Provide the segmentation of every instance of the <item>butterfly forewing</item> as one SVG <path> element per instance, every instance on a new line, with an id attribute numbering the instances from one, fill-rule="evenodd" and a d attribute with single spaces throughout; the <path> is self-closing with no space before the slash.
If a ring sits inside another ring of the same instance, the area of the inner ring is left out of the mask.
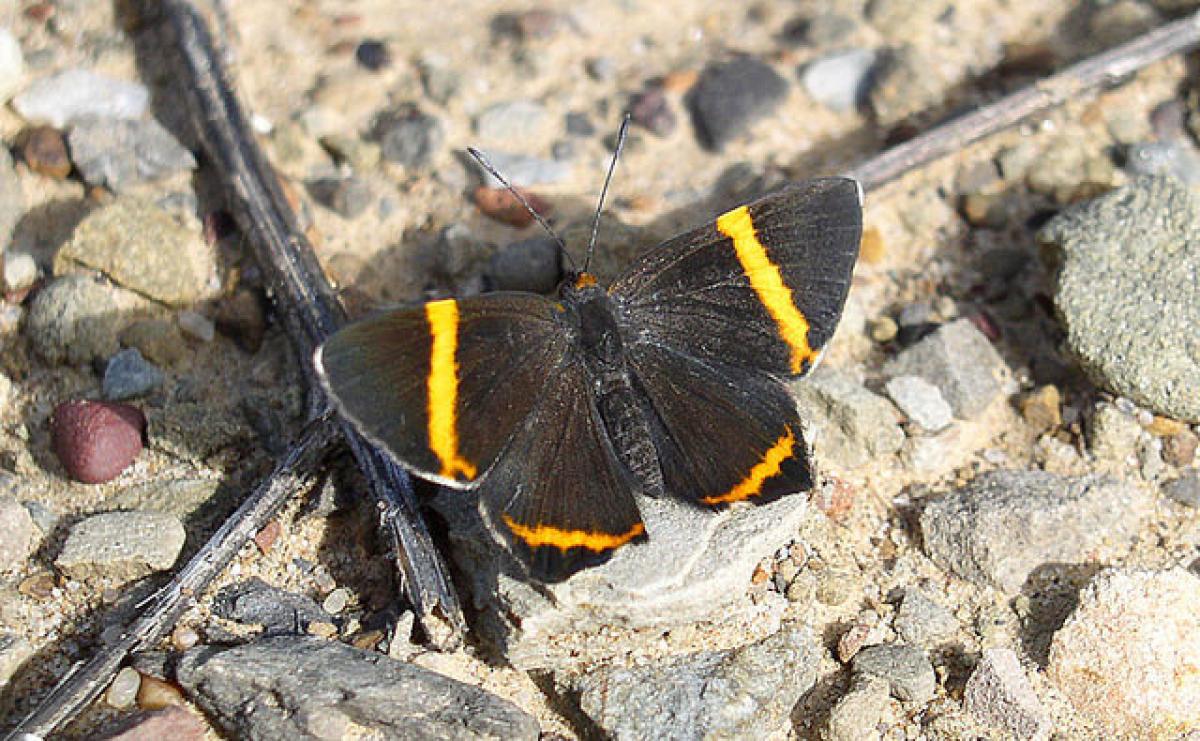
<path id="1" fill-rule="evenodd" d="M 862 228 L 860 191 L 857 182 L 844 178 L 827 178 L 796 184 L 756 202 L 724 213 L 710 224 L 671 239 L 642 256 L 610 289 L 627 335 L 639 341 L 666 346 L 701 359 L 784 376 L 802 375 L 812 369 L 834 332 L 849 289 L 852 270 L 857 257 Z"/>
<path id="2" fill-rule="evenodd" d="M 392 453 L 401 463 L 423 477 L 456 487 L 471 486 L 483 476 L 527 416 L 570 344 L 555 319 L 556 303 L 535 294 L 497 293 L 460 300 L 433 301 L 419 308 L 391 311 L 357 322 L 336 333 L 318 352 L 317 363 L 324 384 L 340 410 L 366 436 Z M 521 393 L 499 393 L 515 387 Z"/>

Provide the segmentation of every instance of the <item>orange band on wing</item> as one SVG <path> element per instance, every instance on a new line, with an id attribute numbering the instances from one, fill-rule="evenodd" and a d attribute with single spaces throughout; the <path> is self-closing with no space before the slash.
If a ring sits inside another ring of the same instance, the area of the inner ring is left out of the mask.
<path id="1" fill-rule="evenodd" d="M 736 255 L 754 291 L 776 324 L 781 338 L 791 349 L 791 369 L 793 373 L 800 373 L 815 360 L 816 353 L 808 343 L 809 322 L 794 303 L 792 291 L 785 284 L 778 266 L 771 261 L 757 234 L 747 206 L 743 206 L 723 214 L 717 219 L 716 226 L 719 232 L 732 239 Z"/>
<path id="2" fill-rule="evenodd" d="M 457 362 L 458 310 L 455 300 L 443 300 L 426 303 L 425 309 L 431 335 L 430 364 L 428 379 L 428 434 L 429 446 L 441 463 L 440 476 L 457 480 L 460 475 L 470 481 L 476 474 L 476 467 L 459 455 L 457 429 L 458 366 Z"/>
<path id="3" fill-rule="evenodd" d="M 753 468 L 743 480 L 725 494 L 709 496 L 700 499 L 704 503 L 710 505 L 726 504 L 744 500 L 760 494 L 764 482 L 780 473 L 783 462 L 792 456 L 796 439 L 790 427 L 786 427 L 784 433 Z"/>
<path id="4" fill-rule="evenodd" d="M 597 552 L 615 549 L 645 533 L 644 523 L 638 522 L 625 533 L 615 534 L 577 530 L 567 530 L 545 525 L 526 527 L 519 524 L 506 515 L 502 515 L 502 519 L 516 537 L 532 548 L 550 546 L 563 551 L 576 547 L 582 547 Z"/>

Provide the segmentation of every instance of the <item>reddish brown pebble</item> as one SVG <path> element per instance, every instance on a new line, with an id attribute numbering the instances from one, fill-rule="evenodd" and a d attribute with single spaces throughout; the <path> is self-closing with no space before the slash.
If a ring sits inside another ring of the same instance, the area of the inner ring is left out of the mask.
<path id="1" fill-rule="evenodd" d="M 137 705 L 144 710 L 159 710 L 169 707 L 183 704 L 182 692 L 174 684 L 152 676 L 142 675 L 141 682 L 137 695 Z"/>
<path id="2" fill-rule="evenodd" d="M 1168 464 L 1178 467 L 1185 467 L 1191 465 L 1195 459 L 1198 445 L 1200 441 L 1195 433 L 1188 430 L 1184 430 L 1163 440 L 1163 458 Z"/>
<path id="3" fill-rule="evenodd" d="M 71 478 L 84 483 L 103 483 L 116 477 L 130 465 L 143 448 L 147 420 L 138 408 L 126 404 L 81 400 L 63 402 L 55 408 L 50 423 L 52 448 Z"/>
<path id="4" fill-rule="evenodd" d="M 55 14 L 55 7 L 52 3 L 46 2 L 37 3 L 26 8 L 25 14 L 29 19 L 40 23 L 44 23 L 50 19 Z"/>
<path id="5" fill-rule="evenodd" d="M 677 118 L 662 90 L 654 88 L 650 88 L 634 96 L 629 103 L 629 112 L 633 123 L 643 127 L 658 136 L 664 137 L 669 135 L 675 130 L 677 123 Z"/>
<path id="6" fill-rule="evenodd" d="M 123 731 L 108 737 L 110 741 L 159 741 L 164 738 L 173 741 L 204 741 L 208 728 L 206 723 L 199 715 L 175 704 L 158 711 L 138 714 L 125 726 Z"/>
<path id="7" fill-rule="evenodd" d="M 72 167 L 63 136 L 57 129 L 49 126 L 38 126 L 29 131 L 22 149 L 22 157 L 31 170 L 56 179 L 66 178 Z"/>
<path id="8" fill-rule="evenodd" d="M 474 193 L 474 201 L 477 207 L 483 214 L 496 221 L 519 228 L 523 228 L 533 223 L 533 217 L 517 199 L 507 189 L 478 186 Z M 549 215 L 552 209 L 549 203 L 542 198 L 528 191 L 519 188 L 517 189 L 535 210 L 544 217 Z"/>
<path id="9" fill-rule="evenodd" d="M 507 188 L 492 188 L 480 185 L 475 191 L 475 205 L 483 215 L 496 221 L 521 229 L 533 223 L 533 217 Z M 522 188 L 516 188 L 541 216 L 550 216 L 551 208 L 545 199 Z"/>
<path id="10" fill-rule="evenodd" d="M 282 528 L 278 520 L 271 520 L 255 534 L 254 540 L 260 551 L 264 554 L 268 553 L 281 534 Z"/>
<path id="11" fill-rule="evenodd" d="M 811 499 L 812 503 L 829 518 L 836 521 L 840 520 L 852 510 L 855 498 L 855 491 L 853 486 L 847 481 L 837 478 L 832 478 L 828 486 L 821 487 L 815 490 Z"/>
<path id="12" fill-rule="evenodd" d="M 770 577 L 770 570 L 761 564 L 759 564 L 756 568 L 751 577 L 751 583 L 757 585 L 766 582 Z"/>

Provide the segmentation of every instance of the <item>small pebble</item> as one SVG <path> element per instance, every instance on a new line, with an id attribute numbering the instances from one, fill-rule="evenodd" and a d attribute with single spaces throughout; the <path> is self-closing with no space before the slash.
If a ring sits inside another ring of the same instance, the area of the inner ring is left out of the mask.
<path id="1" fill-rule="evenodd" d="M 568 134 L 572 136 L 581 137 L 588 137 L 596 133 L 596 128 L 587 114 L 580 112 L 568 112 L 565 118 L 565 127 Z"/>
<path id="2" fill-rule="evenodd" d="M 677 128 L 677 118 L 666 96 L 660 88 L 650 88 L 633 96 L 628 107 L 631 118 L 631 122 L 644 128 L 656 135 L 662 137 L 669 136 Z"/>
<path id="3" fill-rule="evenodd" d="M 869 330 L 871 339 L 876 342 L 882 344 L 892 341 L 897 336 L 898 326 L 894 319 L 889 316 L 884 315 L 871 322 Z"/>
<path id="4" fill-rule="evenodd" d="M 1167 497 L 1178 504 L 1194 508 L 1200 508 L 1200 472 L 1193 470 L 1186 474 L 1163 485 L 1162 490 Z"/>
<path id="5" fill-rule="evenodd" d="M 518 228 L 523 228 L 533 223 L 533 217 L 517 199 L 506 189 L 488 187 L 481 185 L 474 190 L 474 202 L 481 213 L 494 220 Z M 518 189 L 533 208 L 545 218 L 553 210 L 549 203 L 536 194 L 522 189 Z"/>
<path id="6" fill-rule="evenodd" d="M 379 114 L 374 128 L 380 144 L 382 159 L 412 169 L 422 168 L 428 165 L 441 148 L 445 138 L 444 127 L 437 117 L 422 112 L 413 105 L 405 105 Z"/>
<path id="7" fill-rule="evenodd" d="M 78 117 L 68 136 L 71 160 L 83 180 L 90 185 L 109 188 L 118 192 L 143 182 L 156 180 L 196 168 L 197 164 L 193 155 L 175 140 L 173 136 L 154 119 L 129 120 L 86 116 Z"/>
<path id="8" fill-rule="evenodd" d="M 953 422 L 954 412 L 935 385 L 916 375 L 901 375 L 890 379 L 885 385 L 886 392 L 900 410 L 906 414 L 916 425 L 929 432 L 937 432 L 946 428 Z"/>
<path id="9" fill-rule="evenodd" d="M 1020 402 L 1020 410 L 1022 415 L 1034 432 L 1038 434 L 1058 428 L 1062 424 L 1061 407 L 1061 397 L 1058 388 L 1053 385 L 1046 385 L 1038 388 L 1024 397 Z"/>
<path id="10" fill-rule="evenodd" d="M 461 78 L 451 65 L 448 59 L 439 55 L 427 54 L 418 62 L 418 66 L 422 85 L 426 95 L 438 104 L 445 105 L 458 93 L 461 85 Z"/>
<path id="11" fill-rule="evenodd" d="M 489 260 L 486 275 L 494 290 L 506 291 L 513 290 L 540 293 L 550 293 L 556 288 L 561 276 L 560 249 L 554 238 L 539 236 L 511 244 L 494 253 Z"/>
<path id="12" fill-rule="evenodd" d="M 122 345 L 135 348 L 149 361 L 160 366 L 176 366 L 182 363 L 188 354 L 186 343 L 177 324 L 165 319 L 145 319 L 133 323 L 120 332 L 119 338 Z"/>
<path id="13" fill-rule="evenodd" d="M 211 342 L 215 337 L 215 323 L 204 315 L 188 310 L 182 310 L 177 313 L 176 321 L 180 329 L 188 336 L 205 343 Z"/>
<path id="14" fill-rule="evenodd" d="M 159 710 L 172 706 L 182 705 L 184 701 L 181 692 L 172 684 L 156 677 L 143 675 L 140 684 L 136 700 L 138 707 L 144 710 Z"/>
<path id="15" fill-rule="evenodd" d="M 862 100 L 866 89 L 870 70 L 875 61 L 875 52 L 870 49 L 850 49 L 825 56 L 814 61 L 805 68 L 801 77 L 805 89 L 814 100 L 835 111 L 842 112 L 853 110 Z"/>
<path id="16" fill-rule="evenodd" d="M 30 130 L 27 134 L 21 150 L 22 158 L 34 172 L 56 179 L 65 179 L 73 168 L 64 137 L 60 131 L 50 126 L 37 126 Z"/>
<path id="17" fill-rule="evenodd" d="M 78 581 L 105 579 L 128 581 L 170 569 L 175 563 L 183 547 L 186 535 L 179 519 L 167 513 L 146 511 L 114 511 L 89 516 L 73 525 L 54 564 L 68 578 Z"/>
<path id="18" fill-rule="evenodd" d="M 122 401 L 141 396 L 160 386 L 165 380 L 163 373 L 156 367 L 144 359 L 140 352 L 133 347 L 121 351 L 108 360 L 103 377 L 102 390 L 105 399 L 112 401 Z"/>
<path id="19" fill-rule="evenodd" d="M 1197 447 L 1200 440 L 1197 435 L 1188 429 L 1163 439 L 1163 460 L 1172 466 L 1183 467 L 1191 465 L 1196 458 Z"/>
<path id="20" fill-rule="evenodd" d="M 307 629 L 308 634 L 330 640 L 336 637 L 338 633 L 336 625 L 330 622 L 324 621 L 315 621 L 308 624 Z"/>
<path id="21" fill-rule="evenodd" d="M 3 261 L 3 287 L 6 292 L 18 292 L 32 287 L 38 278 L 38 268 L 33 257 L 27 253 L 15 252 L 7 252 L 0 256 Z"/>
<path id="22" fill-rule="evenodd" d="M 53 450 L 71 478 L 84 483 L 103 483 L 116 477 L 130 465 L 141 451 L 146 428 L 145 416 L 135 407 L 124 404 L 79 400 L 60 403 L 52 414 L 50 425 Z"/>
<path id="23" fill-rule="evenodd" d="M 371 186 L 365 179 L 355 176 L 340 178 L 330 178 L 313 181 L 308 189 L 320 203 L 347 219 L 354 219 L 366 211 L 372 203 L 374 198 Z"/>
<path id="24" fill-rule="evenodd" d="M 84 275 L 66 275 L 51 281 L 35 294 L 25 321 L 25 332 L 35 350 L 49 363 L 86 364 L 96 358 L 106 358 L 117 352 L 117 307 L 113 288 Z"/>
<path id="25" fill-rule="evenodd" d="M 339 587 L 330 592 L 325 599 L 322 604 L 323 609 L 331 615 L 336 615 L 342 612 L 348 604 L 351 596 L 349 590 L 343 587 Z"/>
<path id="26" fill-rule="evenodd" d="M 199 643 L 200 638 L 196 631 L 190 627 L 184 626 L 177 626 L 173 631 L 171 635 L 172 644 L 177 651 L 185 651 L 195 646 Z"/>
<path id="27" fill-rule="evenodd" d="M 1175 177 L 1190 186 L 1200 185 L 1200 154 L 1188 141 L 1171 141 L 1169 142 L 1152 142 L 1135 144 L 1129 147 L 1126 159 L 1126 168 L 1135 175 L 1167 175 Z"/>
<path id="28" fill-rule="evenodd" d="M 141 675 L 134 669 L 130 667 L 124 667 L 118 671 L 106 693 L 105 700 L 109 706 L 119 710 L 126 710 L 134 707 L 142 679 Z"/>
<path id="29" fill-rule="evenodd" d="M 369 71 L 377 71 L 391 65 L 392 60 L 387 47 L 382 41 L 374 40 L 363 40 L 355 50 L 355 58 L 358 64 Z"/>
<path id="30" fill-rule="evenodd" d="M 787 81 L 765 63 L 750 57 L 742 57 L 726 63 L 709 65 L 701 74 L 699 79 L 688 95 L 688 103 L 698 138 L 705 147 L 718 151 L 746 130 L 757 120 L 771 114 L 782 102 L 788 91 Z"/>
<path id="31" fill-rule="evenodd" d="M 853 674 L 872 675 L 888 681 L 892 695 L 903 702 L 922 705 L 933 698 L 937 687 L 937 679 L 932 665 L 923 651 L 917 648 L 905 645 L 878 645 L 865 648 L 856 655 L 853 661 Z"/>
<path id="32" fill-rule="evenodd" d="M 214 321 L 216 329 L 233 340 L 243 350 L 252 354 L 257 352 L 262 345 L 267 329 L 267 318 L 264 305 L 264 299 L 258 291 L 243 288 L 238 290 L 219 304 Z"/>
<path id="33" fill-rule="evenodd" d="M 795 18 L 785 24 L 781 35 L 784 42 L 793 45 L 806 45 L 816 47 L 826 47 L 842 43 L 855 31 L 858 25 L 854 19 L 837 13 L 827 12 L 814 15 Z"/>
<path id="34" fill-rule="evenodd" d="M 278 519 L 272 519 L 263 526 L 254 536 L 254 540 L 256 545 L 264 555 L 269 552 L 282 533 L 282 526 Z"/>
<path id="35" fill-rule="evenodd" d="M 593 79 L 600 82 L 607 82 L 612 80 L 616 77 L 617 66 L 614 58 L 607 56 L 593 57 L 585 61 L 585 69 L 588 75 Z"/>
<path id="36" fill-rule="evenodd" d="M 51 77 L 39 79 L 12 100 L 13 106 L 24 119 L 35 124 L 46 123 L 60 130 L 81 117 L 89 115 L 132 120 L 142 118 L 149 101 L 149 92 L 144 85 L 116 80 L 82 69 L 68 69 Z"/>
<path id="37" fill-rule="evenodd" d="M 886 254 L 886 244 L 880 231 L 877 227 L 871 226 L 863 230 L 860 248 L 860 259 L 867 264 L 876 265 L 882 262 Z"/>

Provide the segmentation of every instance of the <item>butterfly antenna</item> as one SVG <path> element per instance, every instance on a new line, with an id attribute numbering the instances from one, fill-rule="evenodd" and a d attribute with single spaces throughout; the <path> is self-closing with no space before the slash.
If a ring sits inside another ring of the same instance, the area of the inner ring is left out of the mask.
<path id="1" fill-rule="evenodd" d="M 599 223 L 607 191 L 618 160 L 626 140 L 627 130 L 631 119 L 630 114 L 626 113 L 619 129 L 617 141 L 614 152 L 603 186 L 592 224 L 590 238 L 588 243 L 583 271 L 587 272 L 593 252 L 598 233 Z"/>
<path id="2" fill-rule="evenodd" d="M 478 164 L 505 187 L 524 207 L 529 213 L 540 225 L 557 243 L 561 252 L 572 264 L 573 269 L 575 264 L 566 250 L 565 243 L 528 201 L 490 162 L 480 150 L 468 146 L 467 151 L 475 160 Z"/>

